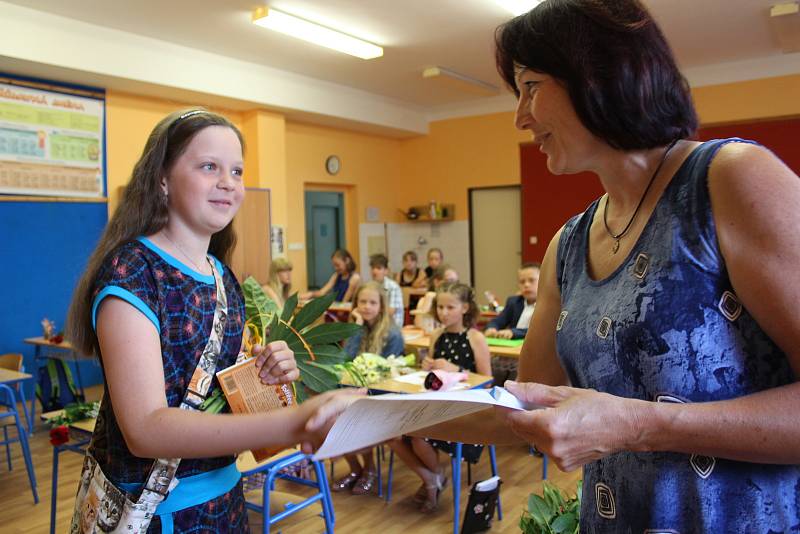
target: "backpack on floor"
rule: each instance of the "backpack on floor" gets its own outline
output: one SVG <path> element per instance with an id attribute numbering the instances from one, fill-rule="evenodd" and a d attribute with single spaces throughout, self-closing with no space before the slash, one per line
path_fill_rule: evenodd
<path id="1" fill-rule="evenodd" d="M 83 396 L 78 393 L 71 371 L 65 361 L 48 357 L 46 365 L 38 369 L 38 378 L 36 386 L 36 395 L 41 403 L 43 412 L 47 412 L 62 409 L 69 404 L 85 401 Z"/>

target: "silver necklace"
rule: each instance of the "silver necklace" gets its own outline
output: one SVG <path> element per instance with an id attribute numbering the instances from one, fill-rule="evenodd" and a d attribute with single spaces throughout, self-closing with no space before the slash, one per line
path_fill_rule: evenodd
<path id="1" fill-rule="evenodd" d="M 195 268 L 199 272 L 205 274 L 204 272 L 192 259 L 183 249 L 183 248 L 170 238 L 165 229 L 162 233 L 172 245 L 174 245 Z M 207 256 L 206 259 L 207 261 Z"/>
<path id="2" fill-rule="evenodd" d="M 638 213 L 641 206 L 664 163 L 668 155 L 672 149 L 677 143 L 679 139 L 674 139 L 669 145 L 664 152 L 660 161 L 650 179 L 647 186 L 638 203 L 633 214 L 624 228 L 620 233 L 614 234 L 610 229 L 607 220 L 607 215 L 609 198 L 607 195 L 603 213 L 603 221 L 606 232 L 611 238 L 615 240 L 612 249 L 612 254 L 616 254 L 619 250 L 620 240 L 629 230 Z"/>

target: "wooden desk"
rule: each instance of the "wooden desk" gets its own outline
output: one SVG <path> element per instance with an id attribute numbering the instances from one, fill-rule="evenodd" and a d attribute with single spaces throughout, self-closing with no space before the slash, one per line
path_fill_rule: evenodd
<path id="1" fill-rule="evenodd" d="M 55 527 L 56 509 L 58 486 L 58 462 L 60 453 L 66 451 L 71 451 L 83 455 L 90 441 L 96 422 L 96 418 L 90 418 L 69 424 L 70 434 L 70 441 L 53 447 L 52 477 L 51 496 L 50 525 L 50 534 L 55 534 Z M 63 414 L 63 409 L 44 413 L 41 416 L 44 421 Z"/>
<path id="2" fill-rule="evenodd" d="M 489 349 L 492 356 L 511 358 L 517 359 L 520 357 L 522 346 L 513 347 L 495 346 L 490 345 Z M 430 336 L 426 335 L 405 341 L 405 345 L 407 349 L 429 349 L 430 345 Z"/>
<path id="3" fill-rule="evenodd" d="M 33 375 L 26 373 L 0 368 L 0 383 L 9 385 L 10 386 L 26 380 L 32 379 Z M 25 407 L 26 401 L 23 387 L 18 387 L 17 391 L 20 395 L 20 400 L 22 404 L 23 412 L 28 428 L 28 435 L 32 435 L 34 423 L 33 415 L 29 409 Z M 31 399 L 31 404 L 33 405 L 35 394 L 33 399 Z M 14 398 L 14 404 L 18 401 Z"/>
<path id="4" fill-rule="evenodd" d="M 16 371 L 0 368 L 0 383 L 8 384 L 12 384 L 33 378 L 31 374 L 24 373 Z"/>

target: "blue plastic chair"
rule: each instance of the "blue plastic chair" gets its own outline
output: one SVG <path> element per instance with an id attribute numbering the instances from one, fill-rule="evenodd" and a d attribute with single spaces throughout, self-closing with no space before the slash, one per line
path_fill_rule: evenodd
<path id="1" fill-rule="evenodd" d="M 5 410 L 0 412 L 0 420 L 9 417 L 13 417 L 17 432 L 17 437 L 9 440 L 7 425 L 3 425 L 4 439 L 0 445 L 6 445 L 9 470 L 11 469 L 10 453 L 7 446 L 18 441 L 21 445 L 35 505 L 39 503 L 35 474 L 28 442 L 28 436 L 26 427 L 20 421 L 19 413 L 17 407 L 16 397 L 12 388 L 5 384 L 0 384 L 0 407 Z"/>
<path id="2" fill-rule="evenodd" d="M 460 523 L 461 473 L 461 466 L 463 459 L 462 452 L 463 444 L 454 441 L 455 449 L 451 457 L 453 502 L 454 510 L 453 522 L 454 526 L 453 529 L 454 534 L 458 534 Z M 394 453 L 393 450 L 390 454 L 388 470 L 386 494 L 386 502 L 390 502 L 392 490 Z M 496 456 L 496 450 L 494 445 L 490 445 L 486 447 L 489 451 L 492 476 L 498 476 Z M 498 520 L 502 520 L 502 510 L 500 496 L 499 491 L 496 506 L 497 516 Z"/>
<path id="3" fill-rule="evenodd" d="M 266 534 L 270 532 L 272 525 L 301 510 L 317 502 L 321 503 L 322 513 L 325 523 L 325 534 L 333 534 L 335 520 L 330 491 L 324 467 L 321 462 L 312 460 L 310 455 L 297 451 L 271 461 L 256 465 L 249 469 L 240 469 L 244 477 L 256 475 L 263 475 L 262 488 L 263 492 L 262 505 L 246 502 L 247 508 L 262 514 L 263 518 L 262 532 Z M 270 512 L 270 494 L 274 489 L 276 479 L 281 479 L 313 488 L 318 492 L 307 498 L 298 497 L 298 502 L 287 505 L 286 509 L 274 515 Z M 313 466 L 316 480 L 307 479 L 285 473 L 284 469 L 307 461 Z"/>

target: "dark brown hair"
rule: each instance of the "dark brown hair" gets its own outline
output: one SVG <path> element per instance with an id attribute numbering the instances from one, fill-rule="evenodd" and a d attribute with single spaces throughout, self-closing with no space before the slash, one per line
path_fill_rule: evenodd
<path id="1" fill-rule="evenodd" d="M 223 126 L 232 129 L 238 137 L 244 152 L 244 140 L 238 129 L 223 116 L 202 109 L 194 109 L 174 112 L 163 119 L 156 125 L 148 138 L 142 154 L 134 167 L 129 183 L 125 188 L 119 204 L 104 231 L 73 294 L 67 321 L 67 338 L 78 351 L 87 354 L 95 353 L 97 342 L 96 334 L 92 325 L 91 312 L 95 281 L 101 268 L 110 254 L 123 244 L 140 236 L 151 235 L 161 230 L 167 224 L 168 216 L 167 199 L 160 184 L 162 177 L 169 175 L 172 167 L 198 133 L 209 126 Z M 229 263 L 236 240 L 232 222 L 223 229 L 212 235 L 209 246 L 209 252 L 225 263 Z"/>
<path id="2" fill-rule="evenodd" d="M 439 295 L 445 293 L 455 296 L 459 301 L 468 305 L 468 309 L 463 316 L 463 323 L 465 328 L 470 328 L 476 324 L 479 316 L 479 310 L 475 299 L 474 290 L 465 284 L 457 282 L 443 284 L 437 291 L 432 304 L 432 313 L 435 319 L 441 323 L 438 316 L 437 301 Z"/>
<path id="3" fill-rule="evenodd" d="M 345 268 L 347 271 L 348 275 L 356 271 L 357 267 L 355 262 L 351 254 L 345 249 L 338 249 L 332 254 L 331 258 L 337 258 L 341 260 L 345 263 Z"/>
<path id="4" fill-rule="evenodd" d="M 369 257 L 371 258 L 369 259 L 370 267 L 380 267 L 388 270 L 388 259 L 386 255 L 382 254 L 375 254 Z"/>
<path id="5" fill-rule="evenodd" d="M 443 253 L 441 249 L 437 247 L 432 247 L 434 248 L 430 248 L 427 252 L 426 257 L 429 257 L 432 252 L 436 252 L 440 255 L 440 260 L 444 260 L 444 256 Z"/>
<path id="6" fill-rule="evenodd" d="M 649 149 L 668 144 L 671 140 L 693 136 L 697 127 L 697 118 L 687 81 L 678 70 L 671 49 L 658 26 L 639 0 L 547 0 L 530 11 L 511 20 L 497 28 L 495 35 L 497 69 L 507 85 L 519 96 L 515 81 L 515 68 L 523 67 L 552 76 L 565 86 L 577 115 L 588 130 L 614 148 L 622 150 Z"/>
<path id="7" fill-rule="evenodd" d="M 403 260 L 409 258 L 416 262 L 418 261 L 418 257 L 415 251 L 409 250 L 404 253 L 402 257 Z"/>

